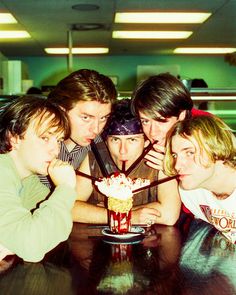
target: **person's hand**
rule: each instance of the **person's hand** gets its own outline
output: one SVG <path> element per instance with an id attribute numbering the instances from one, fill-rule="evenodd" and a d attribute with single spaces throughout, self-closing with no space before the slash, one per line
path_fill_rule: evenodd
<path id="1" fill-rule="evenodd" d="M 161 235 L 156 233 L 156 232 L 153 225 L 152 227 L 147 228 L 145 232 L 145 238 L 142 242 L 142 243 L 144 247 L 153 248 L 157 247 L 160 243 L 161 239 Z"/>
<path id="2" fill-rule="evenodd" d="M 140 208 L 136 208 L 138 209 L 133 208 L 132 213 L 132 224 L 142 224 L 147 226 L 151 226 L 151 225 L 156 223 L 158 218 L 159 217 L 161 216 L 160 212 L 157 210 L 152 208 L 142 207 Z"/>
<path id="3" fill-rule="evenodd" d="M 49 175 L 56 187 L 57 186 L 63 184 L 65 184 L 73 188 L 77 187 L 76 186 L 76 175 L 74 170 L 72 166 L 66 162 L 64 162 L 58 159 L 53 159 L 49 165 L 48 170 Z"/>
<path id="4" fill-rule="evenodd" d="M 165 152 L 165 147 L 157 144 L 154 144 L 153 149 L 149 151 L 145 158 L 147 161 L 146 163 L 148 166 L 157 170 L 163 170 L 163 163 Z"/>

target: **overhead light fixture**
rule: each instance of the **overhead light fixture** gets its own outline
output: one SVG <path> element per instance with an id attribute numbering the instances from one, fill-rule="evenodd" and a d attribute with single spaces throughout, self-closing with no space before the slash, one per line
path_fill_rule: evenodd
<path id="1" fill-rule="evenodd" d="M 8 13 L 0 13 L 0 23 L 2 24 L 6 24 L 17 23 L 17 21 L 13 16 L 12 14 Z"/>
<path id="2" fill-rule="evenodd" d="M 109 52 L 109 48 L 103 47 L 99 47 L 81 48 L 83 47 L 78 48 L 74 47 L 76 48 L 72 48 L 72 54 L 105 54 Z M 69 54 L 69 48 L 45 48 L 45 52 L 49 54 Z"/>
<path id="3" fill-rule="evenodd" d="M 96 30 L 100 30 L 104 29 L 104 30 L 106 29 L 106 25 L 99 23 L 76 23 L 71 25 L 71 30 L 74 31 L 83 31 Z"/>
<path id="4" fill-rule="evenodd" d="M 82 11 L 91 11 L 98 10 L 100 7 L 98 5 L 94 4 L 81 3 L 79 4 L 72 5 L 72 7 L 71 8 L 75 10 Z"/>
<path id="5" fill-rule="evenodd" d="M 220 48 L 214 47 L 202 48 L 198 47 L 194 48 L 188 47 L 190 48 L 184 47 L 180 48 L 176 48 L 173 52 L 179 54 L 222 54 L 231 53 L 236 51 L 236 48 Z"/>
<path id="6" fill-rule="evenodd" d="M 22 38 L 29 38 L 31 37 L 28 32 L 24 31 L 5 31 L 7 30 L 3 31 L 1 29 L 0 34 L 0 39 L 5 39 Z"/>
<path id="7" fill-rule="evenodd" d="M 185 39 L 189 37 L 192 33 L 192 31 L 113 31 L 112 36 L 112 38 L 125 39 Z"/>
<path id="8" fill-rule="evenodd" d="M 198 12 L 200 13 L 186 12 L 133 12 L 128 12 L 130 13 L 123 12 L 119 12 L 115 14 L 115 23 L 203 23 L 212 14 L 210 13 L 206 13 Z"/>

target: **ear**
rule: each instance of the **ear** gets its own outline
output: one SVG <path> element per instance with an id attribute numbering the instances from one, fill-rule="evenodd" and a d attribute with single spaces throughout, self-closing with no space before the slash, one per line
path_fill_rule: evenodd
<path id="1" fill-rule="evenodd" d="M 179 121 L 183 121 L 185 119 L 186 115 L 186 110 L 185 110 L 181 111 L 181 112 L 178 118 Z"/>
<path id="2" fill-rule="evenodd" d="M 12 148 L 12 150 L 16 150 L 20 139 L 19 140 L 19 136 L 13 136 L 10 132 L 9 135 L 9 140 L 11 144 Z"/>

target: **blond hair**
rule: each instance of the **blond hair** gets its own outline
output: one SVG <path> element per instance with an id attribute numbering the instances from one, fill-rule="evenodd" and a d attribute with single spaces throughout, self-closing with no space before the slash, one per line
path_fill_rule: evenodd
<path id="1" fill-rule="evenodd" d="M 166 153 L 164 161 L 165 172 L 169 175 L 175 174 L 174 165 L 174 159 L 172 155 L 172 138 L 174 135 L 178 135 L 191 141 L 191 143 L 193 138 L 197 143 L 199 147 L 200 151 L 200 158 L 203 151 L 207 154 L 210 162 L 214 163 L 218 160 L 224 161 L 224 164 L 234 168 L 236 167 L 236 139 L 230 127 L 217 117 L 208 115 L 210 116 L 198 116 L 182 121 L 177 122 L 172 128 L 169 132 L 167 136 L 167 142 Z"/>

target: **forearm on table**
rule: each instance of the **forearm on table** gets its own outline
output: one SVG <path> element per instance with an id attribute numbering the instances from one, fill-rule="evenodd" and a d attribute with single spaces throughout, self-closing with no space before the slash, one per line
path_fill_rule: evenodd
<path id="1" fill-rule="evenodd" d="M 163 205 L 162 203 L 158 202 L 151 202 L 153 203 L 146 204 L 147 207 L 150 208 L 156 209 L 160 214 L 160 216 L 157 216 L 156 221 L 156 223 L 160 224 L 169 225 L 174 225 L 177 221 L 179 217 L 180 211 L 180 203 L 178 202 L 171 206 L 168 204 Z"/>
<path id="2" fill-rule="evenodd" d="M 89 223 L 93 223 L 106 224 L 108 223 L 107 214 L 107 209 L 103 207 L 101 207 L 81 201 L 76 201 L 74 206 L 72 210 L 72 217 L 74 222 Z"/>
<path id="3" fill-rule="evenodd" d="M 158 219 L 158 223 L 169 225 L 174 225 L 177 221 L 179 217 L 181 208 L 181 200 L 178 189 L 178 184 L 175 178 L 174 180 L 169 181 L 158 186 L 158 202 L 155 202 L 156 209 L 160 211 L 161 215 L 161 217 L 159 221 Z M 159 174 L 159 179 L 165 178 L 166 176 L 161 170 Z"/>
<path id="4" fill-rule="evenodd" d="M 134 224 L 147 223 L 151 221 L 154 223 L 162 224 L 167 225 L 174 225 L 178 219 L 180 211 L 180 205 L 177 201 L 175 204 L 171 205 L 169 203 L 165 204 L 163 204 L 159 202 L 153 202 L 151 203 L 145 204 L 133 207 L 132 216 L 132 223 Z"/>

